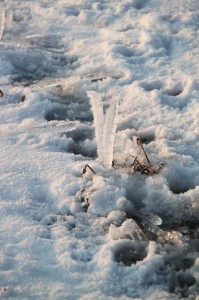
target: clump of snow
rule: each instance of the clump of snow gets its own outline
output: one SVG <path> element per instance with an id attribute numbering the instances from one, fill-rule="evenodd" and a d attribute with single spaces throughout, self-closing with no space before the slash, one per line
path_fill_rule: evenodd
<path id="1" fill-rule="evenodd" d="M 120 224 L 121 221 L 125 219 L 126 215 L 127 214 L 123 211 L 117 210 L 116 211 L 112 210 L 108 215 L 107 217 L 109 221 L 110 220 L 112 223 L 116 224 Z"/>
<path id="2" fill-rule="evenodd" d="M 117 227 L 113 224 L 112 223 L 109 229 L 110 238 L 114 240 L 123 239 L 129 239 L 134 240 L 136 239 L 137 231 L 138 226 L 137 225 L 132 219 L 127 219 L 129 220 L 125 220 L 120 227 Z"/>
<path id="3" fill-rule="evenodd" d="M 120 201 L 117 201 L 124 197 L 125 199 L 125 190 L 121 183 L 120 187 L 115 184 L 114 179 L 104 178 L 105 177 L 99 175 L 95 175 L 93 178 L 92 183 L 86 190 L 87 196 L 89 199 L 89 212 L 92 212 L 93 214 L 100 215 L 105 215 L 112 211 L 115 207 L 115 210 L 120 209 Z"/>

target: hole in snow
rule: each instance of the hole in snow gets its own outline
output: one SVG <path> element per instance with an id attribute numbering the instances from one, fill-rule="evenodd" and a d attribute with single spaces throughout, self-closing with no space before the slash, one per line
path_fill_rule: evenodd
<path id="1" fill-rule="evenodd" d="M 73 130 L 66 132 L 64 132 L 60 135 L 72 138 L 73 140 L 77 142 L 78 141 L 83 141 L 87 139 L 92 139 L 94 135 L 94 133 L 93 128 L 90 127 L 86 125 L 82 125 L 82 126 Z"/>
<path id="2" fill-rule="evenodd" d="M 175 185 L 175 182 L 169 184 L 170 190 L 175 194 L 179 194 L 184 193 L 190 190 L 190 189 L 194 189 L 195 187 L 195 185 L 190 182 L 186 182 L 185 178 L 179 183 L 181 184 L 177 183 Z M 184 181 L 184 185 L 183 183 Z"/>
<path id="3" fill-rule="evenodd" d="M 43 225 L 48 226 L 50 226 L 57 222 L 57 215 L 53 215 L 51 214 L 46 216 L 41 220 L 41 221 Z"/>
<path id="4" fill-rule="evenodd" d="M 67 151 L 76 155 L 81 155 L 85 157 L 92 158 L 96 158 L 97 156 L 96 146 L 92 141 L 87 139 L 88 140 L 82 141 L 78 141 L 70 140 Z"/>
<path id="5" fill-rule="evenodd" d="M 189 287 L 195 285 L 196 281 L 194 277 L 189 271 L 189 269 L 193 266 L 195 262 L 197 257 L 197 253 L 193 251 L 193 249 L 189 249 L 183 248 L 179 251 L 175 249 L 175 250 L 170 251 L 168 247 L 167 249 L 168 253 L 167 251 L 165 258 L 164 257 L 165 265 L 164 269 L 170 270 L 171 272 L 169 278 L 169 292 L 172 293 L 177 293 L 183 297 L 183 299 L 188 296 L 189 292 Z"/>
<path id="6" fill-rule="evenodd" d="M 147 195 L 147 191 L 145 187 L 146 184 L 145 183 L 146 177 L 141 174 L 137 173 L 136 176 L 129 176 L 127 181 L 126 184 L 126 196 L 129 201 L 132 202 L 133 206 L 137 209 L 143 209 L 145 206 L 144 200 Z M 134 215 L 130 211 L 126 212 L 128 217 L 131 218 L 131 217 L 134 218 Z"/>
<path id="7" fill-rule="evenodd" d="M 11 75 L 14 82 L 21 82 L 24 86 L 28 86 L 44 78 L 52 78 L 61 77 L 66 71 L 67 67 L 71 69 L 75 66 L 72 65 L 77 61 L 77 57 L 71 57 L 61 53 L 55 53 L 47 51 L 40 49 L 28 47 L 24 48 L 14 49 L 6 47 L 0 52 L 5 56 L 12 66 L 11 73 L 8 69 L 6 75 Z"/>
<path id="8" fill-rule="evenodd" d="M 117 45 L 117 47 L 116 45 L 114 49 L 115 51 L 115 52 L 123 56 L 128 58 L 129 57 L 135 56 L 134 55 L 134 54 L 133 50 L 129 48 L 124 46 L 125 45 Z"/>
<path id="9" fill-rule="evenodd" d="M 65 46 L 63 42 L 62 41 L 62 36 L 54 34 L 38 35 L 40 34 L 26 37 L 25 41 L 27 42 L 30 47 L 38 49 L 43 49 L 47 50 L 51 52 L 63 53 L 65 49 Z"/>
<path id="10" fill-rule="evenodd" d="M 183 92 L 183 90 L 181 86 L 175 86 L 174 88 L 165 90 L 164 93 L 165 94 L 169 96 L 174 96 L 175 97 L 179 95 Z"/>
<path id="11" fill-rule="evenodd" d="M 162 82 L 157 80 L 158 81 L 148 82 L 143 82 L 139 85 L 146 91 L 149 92 L 155 90 L 160 90 L 162 87 Z"/>
<path id="12" fill-rule="evenodd" d="M 68 16 L 73 16 L 77 17 L 80 13 L 78 9 L 77 8 L 73 6 L 68 6 L 67 4 L 67 6 L 62 8 L 62 11 Z"/>
<path id="13" fill-rule="evenodd" d="M 40 238 L 49 240 L 50 238 L 51 240 L 51 232 L 49 228 L 43 228 L 40 233 L 39 236 Z"/>
<path id="14" fill-rule="evenodd" d="M 91 253 L 89 251 L 83 250 L 81 251 L 73 251 L 71 254 L 71 258 L 74 260 L 84 262 L 88 262 L 92 261 L 93 258 Z"/>
<path id="15" fill-rule="evenodd" d="M 165 262 L 166 266 L 169 266 L 177 272 L 183 271 L 184 272 L 189 269 L 194 265 L 196 258 L 196 254 L 191 253 L 193 252 L 192 249 L 189 249 L 190 252 L 187 251 L 189 250 L 184 248 L 185 249 L 180 249 L 183 251 L 169 251 L 166 256 L 165 257 Z M 167 249 L 169 250 L 169 248 Z"/>
<path id="16" fill-rule="evenodd" d="M 136 0 L 134 1 L 135 5 L 135 7 L 138 11 L 139 10 L 143 9 L 148 1 L 149 0 L 145 0 L 139 1 L 141 0 Z"/>
<path id="17" fill-rule="evenodd" d="M 68 148 L 68 152 L 72 153 L 76 155 L 81 155 L 85 157 L 95 158 L 97 157 L 97 153 L 96 146 L 92 139 L 93 139 L 94 134 L 93 129 L 88 126 L 82 126 L 80 127 L 68 132 L 64 132 L 60 135 L 68 137 L 67 138 L 71 139 L 69 141 Z"/>
<path id="18" fill-rule="evenodd" d="M 120 242 L 117 249 L 115 249 L 114 257 L 116 262 L 124 264 L 126 266 L 130 266 L 138 261 L 142 261 L 147 255 L 147 243 L 143 242 L 136 243 L 131 241 L 122 241 L 124 242 Z"/>
<path id="19" fill-rule="evenodd" d="M 173 166 L 173 168 L 171 170 L 167 171 L 166 178 L 167 179 L 170 190 L 175 194 L 179 194 L 184 193 L 196 187 L 196 185 L 194 181 L 194 176 L 193 171 L 182 166 Z"/>
<path id="20" fill-rule="evenodd" d="M 53 121 L 74 120 L 78 120 L 84 122 L 91 122 L 93 119 L 91 111 L 88 103 L 89 102 L 84 99 L 65 99 L 65 102 L 69 101 L 68 102 L 67 104 L 54 106 L 54 108 L 47 111 L 45 115 L 45 119 L 48 121 Z"/>
<path id="21" fill-rule="evenodd" d="M 132 7 L 135 9 L 139 10 L 143 9 L 148 1 L 149 0 L 132 0 L 134 1 L 130 1 L 128 4 L 128 2 L 124 4 L 124 7 L 123 12 L 128 10 Z"/>
<path id="22" fill-rule="evenodd" d="M 196 282 L 195 278 L 189 273 L 182 273 L 178 274 L 177 278 L 178 282 L 181 287 L 186 287 L 194 285 Z"/>

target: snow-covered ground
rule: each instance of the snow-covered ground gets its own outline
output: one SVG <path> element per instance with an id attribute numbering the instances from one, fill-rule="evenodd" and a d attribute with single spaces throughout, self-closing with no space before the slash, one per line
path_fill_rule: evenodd
<path id="1" fill-rule="evenodd" d="M 95 299 L 198 299 L 199 287 L 199 113 L 199 0 L 75 0 L 6 0 L 0 2 L 0 192 L 0 299 L 80 299 L 84 300 Z M 136 155 L 136 137 L 140 137 L 147 155 L 165 163 L 159 174 L 149 175 L 133 172 L 132 163 L 128 163 L 129 158 Z M 87 164 L 94 170 L 95 175 L 88 166 L 83 177 L 82 170 Z M 114 166 L 110 168 L 114 141 L 113 156 Z M 138 156 L 144 155 L 139 148 Z"/>

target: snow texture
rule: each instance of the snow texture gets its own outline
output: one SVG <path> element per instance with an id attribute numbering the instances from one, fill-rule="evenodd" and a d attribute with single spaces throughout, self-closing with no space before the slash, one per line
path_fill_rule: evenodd
<path id="1" fill-rule="evenodd" d="M 76 0 L 7 0 L 0 2 L 0 299 L 107 300 L 145 299 L 149 300 L 166 299 L 179 299 L 198 300 L 199 288 L 199 84 L 199 0 L 173 0 Z M 132 162 L 138 151 L 136 143 L 131 142 L 133 137 L 140 139 L 152 165 L 164 161 L 166 165 L 153 175 L 133 171 Z M 86 164 L 93 169 L 86 168 L 86 172 L 81 176 Z M 142 161 L 143 155 L 142 150 L 138 158 Z"/>

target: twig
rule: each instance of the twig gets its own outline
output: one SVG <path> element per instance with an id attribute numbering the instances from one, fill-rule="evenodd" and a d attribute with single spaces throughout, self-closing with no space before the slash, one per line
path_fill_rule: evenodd
<path id="1" fill-rule="evenodd" d="M 82 173 L 85 174 L 86 173 L 86 169 L 89 168 L 95 175 L 96 173 L 88 164 L 86 165 L 85 166 L 83 169 Z"/>
<path id="2" fill-rule="evenodd" d="M 151 166 L 151 164 L 148 157 L 146 153 L 146 151 L 145 151 L 140 138 L 137 138 L 137 144 L 139 148 L 140 146 L 142 150 L 149 165 Z"/>

